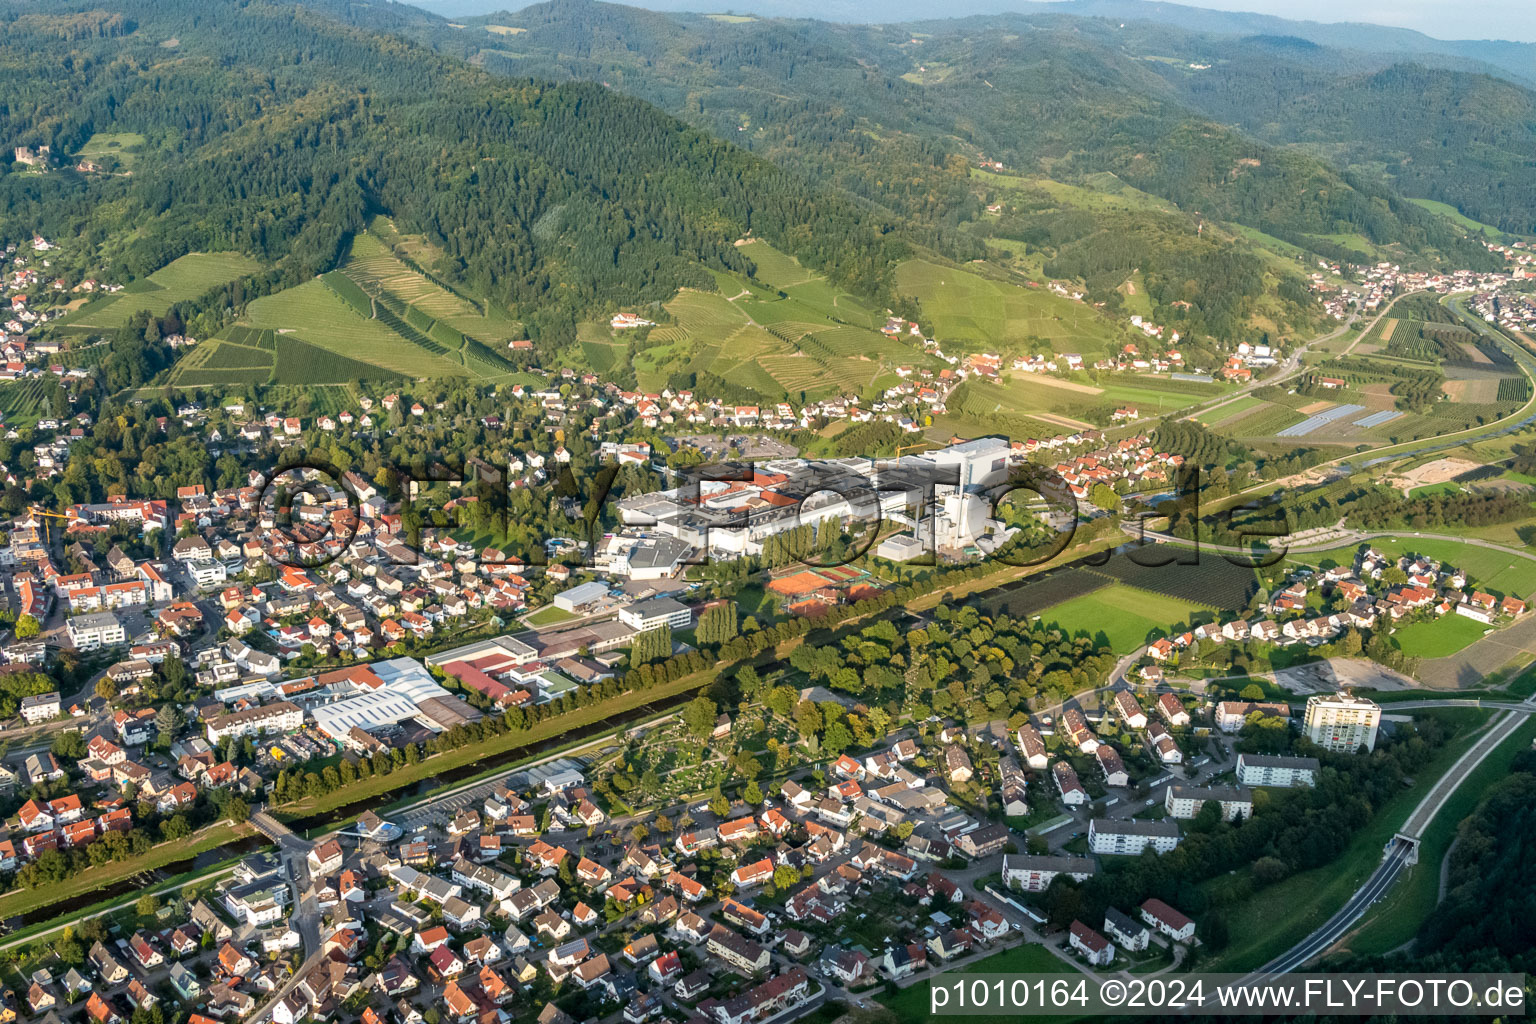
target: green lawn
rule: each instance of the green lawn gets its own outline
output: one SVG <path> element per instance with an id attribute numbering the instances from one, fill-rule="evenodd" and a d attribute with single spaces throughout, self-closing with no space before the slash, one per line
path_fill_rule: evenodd
<path id="1" fill-rule="evenodd" d="M 1458 734 L 1414 780 L 1414 784 L 1385 804 L 1355 837 L 1343 855 L 1328 865 L 1292 876 L 1229 905 L 1227 911 L 1231 943 L 1224 951 L 1201 964 L 1204 970 L 1217 972 L 1255 969 L 1291 947 L 1327 920 L 1378 866 L 1385 845 L 1438 780 L 1475 741 L 1473 731 L 1491 712 L 1473 708 L 1447 708 L 1426 712 L 1461 727 Z M 1205 882 L 1215 901 L 1226 888 L 1248 884 L 1246 870 Z"/>
<path id="2" fill-rule="evenodd" d="M 1492 627 L 1453 612 L 1436 619 L 1416 622 L 1399 629 L 1393 634 L 1405 654 L 1411 657 L 1436 658 L 1453 654 L 1481 638 Z"/>
<path id="3" fill-rule="evenodd" d="M 1536 717 L 1529 717 L 1523 724 L 1468 775 L 1431 822 L 1420 841 L 1419 860 L 1372 911 L 1358 931 L 1348 939 L 1347 946 L 1352 952 L 1363 955 L 1385 954 L 1412 939 L 1438 902 L 1441 866 L 1462 821 L 1473 813 L 1482 800 L 1488 788 L 1504 776 L 1516 755 L 1529 747 L 1536 735 Z"/>
<path id="4" fill-rule="evenodd" d="M 1074 974 L 1074 969 L 1040 944 L 1028 943 L 993 955 L 958 969 L 954 974 L 996 973 L 1009 974 Z M 913 1024 L 932 1020 L 929 982 L 919 982 L 892 994 L 878 997 L 899 1020 Z M 1000 1024 L 1005 1021 L 1018 1022 L 1020 1015 L 1008 1015 L 967 1017 L 979 1024 Z M 1068 1019 L 1064 1018 L 1047 1018 L 1032 1014 L 1031 1019 Z"/>
<path id="5" fill-rule="evenodd" d="M 1171 628 L 1188 623 L 1193 616 L 1210 612 L 1209 608 L 1168 596 L 1115 584 L 1050 607 L 1040 614 L 1042 622 L 1059 626 L 1072 635 L 1084 631 L 1095 635 L 1103 631 L 1117 652 L 1128 652 L 1154 638 L 1167 635 Z"/>
<path id="6" fill-rule="evenodd" d="M 550 625 L 566 621 L 575 617 L 573 614 L 555 606 L 549 605 L 526 616 L 525 621 L 532 626 L 541 626 Z"/>

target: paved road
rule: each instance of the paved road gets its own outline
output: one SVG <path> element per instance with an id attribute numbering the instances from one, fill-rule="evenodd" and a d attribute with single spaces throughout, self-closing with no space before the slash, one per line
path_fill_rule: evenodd
<path id="1" fill-rule="evenodd" d="M 1266 975 L 1292 972 L 1325 952 L 1346 935 L 1384 894 L 1389 891 L 1410 863 L 1417 841 L 1448 799 L 1471 772 L 1526 720 L 1526 715 L 1536 711 L 1536 695 L 1495 721 L 1482 738 L 1464 753 L 1423 799 L 1409 817 L 1403 828 L 1387 845 L 1383 861 L 1343 906 L 1320 927 L 1291 949 L 1248 977 L 1247 981 L 1257 980 Z M 1464 706 L 1466 701 L 1427 701 L 1411 703 L 1413 707 Z"/>
<path id="2" fill-rule="evenodd" d="M 1303 370 L 1301 360 L 1308 349 L 1313 345 L 1336 338 L 1350 330 L 1360 317 L 1357 313 L 1351 313 L 1345 323 L 1328 333 L 1314 338 L 1297 347 L 1278 364 L 1275 372 L 1260 378 L 1255 378 L 1231 392 L 1191 407 L 1181 419 L 1190 420 L 1230 404 L 1259 388 L 1276 385 L 1297 375 Z M 1362 336 L 1369 331 L 1386 311 L 1382 310 L 1362 332 Z"/>
<path id="3" fill-rule="evenodd" d="M 251 822 L 260 831 L 275 842 L 288 872 L 295 910 L 288 922 L 299 934 L 307 957 L 295 973 L 281 986 L 272 992 L 253 1018 L 253 1024 L 264 1024 L 278 1003 L 292 992 L 304 977 L 322 958 L 320 926 L 322 915 L 314 895 L 306 858 L 314 845 L 294 833 L 279 821 L 262 811 L 252 813 Z"/>

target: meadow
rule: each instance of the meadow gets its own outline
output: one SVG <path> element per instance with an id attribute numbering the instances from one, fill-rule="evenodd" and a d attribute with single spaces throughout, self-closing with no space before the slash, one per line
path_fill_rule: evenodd
<path id="1" fill-rule="evenodd" d="M 145 278 L 132 282 L 120 292 L 92 301 L 54 323 L 72 333 L 93 330 L 112 330 L 126 323 L 135 313 L 146 310 L 160 317 L 175 303 L 197 298 L 213 288 L 260 269 L 258 262 L 240 253 L 194 253 L 183 256 Z"/>
<path id="2" fill-rule="evenodd" d="M 957 343 L 963 348 L 1027 348 L 1030 341 L 1042 340 L 1055 352 L 1078 352 L 1087 358 L 1117 348 L 1125 335 L 1117 324 L 1088 305 L 1051 293 L 1043 288 L 1036 289 L 992 280 L 974 273 L 916 259 L 899 265 L 896 274 L 896 292 L 917 299 L 926 322 L 921 326 L 932 336 Z"/>
<path id="3" fill-rule="evenodd" d="M 1028 943 L 993 955 L 958 968 L 954 974 L 992 973 L 997 974 L 1052 974 L 1073 975 L 1077 970 L 1038 943 Z M 904 1024 L 916 1024 L 932 1020 L 929 985 L 920 982 L 877 997 Z M 1020 1019 L 1020 1014 L 967 1017 L 972 1024 L 1000 1024 L 1004 1021 L 1014 1022 Z M 1053 1017 L 1031 1014 L 1031 1019 L 1052 1020 L 1067 1020 L 1071 1016 Z"/>
<path id="4" fill-rule="evenodd" d="M 129 132 L 113 133 L 97 132 L 92 135 L 74 156 L 79 161 L 91 161 L 99 163 L 109 157 L 117 160 L 121 170 L 131 170 L 136 162 L 138 151 L 144 144 L 145 138 L 141 134 Z"/>

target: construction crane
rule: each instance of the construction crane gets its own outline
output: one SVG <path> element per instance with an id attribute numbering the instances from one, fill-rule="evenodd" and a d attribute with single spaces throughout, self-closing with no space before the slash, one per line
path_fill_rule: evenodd
<path id="1" fill-rule="evenodd" d="M 896 458 L 898 463 L 904 451 L 916 448 L 924 448 L 928 446 L 932 443 L 925 440 L 902 446 L 898 446 L 896 450 Z"/>
<path id="2" fill-rule="evenodd" d="M 28 513 L 33 515 L 70 520 L 72 517 L 68 515 L 46 511 L 34 505 L 28 507 Z"/>

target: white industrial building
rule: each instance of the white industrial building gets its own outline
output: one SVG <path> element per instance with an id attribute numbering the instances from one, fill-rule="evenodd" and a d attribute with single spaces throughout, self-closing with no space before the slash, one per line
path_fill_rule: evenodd
<path id="1" fill-rule="evenodd" d="M 437 733 L 461 720 L 473 720 L 479 714 L 437 683 L 425 667 L 413 659 L 403 657 L 370 664 L 367 673 L 330 685 L 327 692 L 336 699 L 313 707 L 310 713 L 317 728 L 334 739 L 341 740 L 354 728 L 369 732 L 392 727 L 413 719 Z"/>
<path id="2" fill-rule="evenodd" d="M 620 621 L 638 631 L 643 632 L 668 626 L 674 629 L 686 629 L 692 622 L 692 611 L 688 606 L 672 598 L 661 597 L 638 603 L 623 609 L 618 614 Z"/>
<path id="3" fill-rule="evenodd" d="M 608 595 L 608 584 L 594 581 L 580 584 L 554 596 L 553 603 L 556 607 L 564 611 L 574 613 L 584 609 Z"/>

